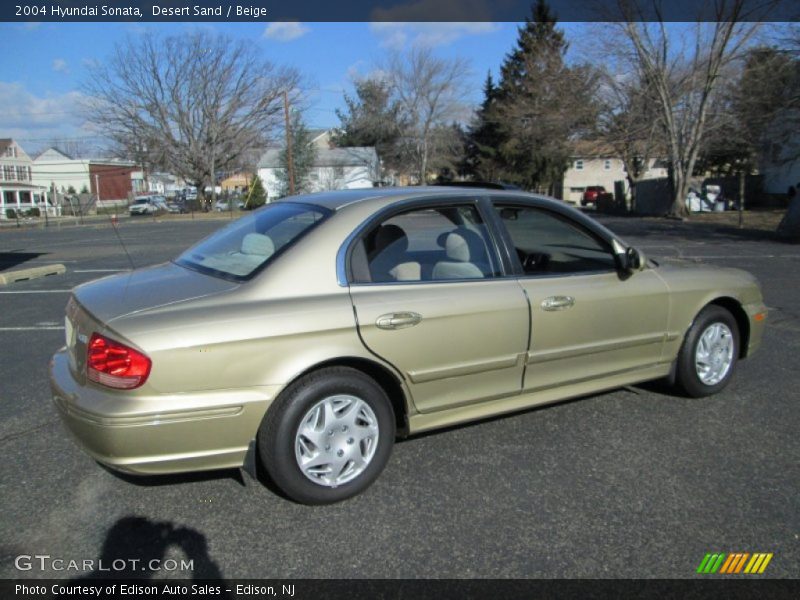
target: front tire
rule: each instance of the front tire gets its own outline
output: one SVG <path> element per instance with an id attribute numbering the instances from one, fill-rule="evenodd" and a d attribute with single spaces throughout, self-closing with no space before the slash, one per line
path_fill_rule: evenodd
<path id="1" fill-rule="evenodd" d="M 739 330 L 735 319 L 730 312 L 720 306 L 708 305 L 701 311 L 688 331 L 678 357 L 676 368 L 676 385 L 690 397 L 702 397 L 716 394 L 727 386 L 733 375 L 739 354 Z"/>
<path id="2" fill-rule="evenodd" d="M 257 435 L 259 458 L 272 480 L 289 498 L 304 504 L 331 504 L 359 494 L 375 481 L 388 461 L 395 438 L 395 420 L 390 402 L 382 388 L 373 380 L 360 371 L 345 366 L 321 369 L 303 377 L 288 387 L 269 409 Z"/>

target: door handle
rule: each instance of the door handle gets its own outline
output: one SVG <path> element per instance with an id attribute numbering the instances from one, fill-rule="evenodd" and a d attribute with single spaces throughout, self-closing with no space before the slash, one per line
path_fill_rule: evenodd
<path id="1" fill-rule="evenodd" d="M 376 326 L 381 329 L 392 330 L 411 327 L 417 324 L 422 320 L 422 316 L 420 314 L 413 312 L 399 312 L 397 313 L 391 313 L 379 316 L 376 321 Z"/>
<path id="2" fill-rule="evenodd" d="M 551 296 L 542 301 L 541 306 L 544 311 L 557 311 L 564 310 L 573 306 L 575 302 L 574 298 L 570 296 Z"/>

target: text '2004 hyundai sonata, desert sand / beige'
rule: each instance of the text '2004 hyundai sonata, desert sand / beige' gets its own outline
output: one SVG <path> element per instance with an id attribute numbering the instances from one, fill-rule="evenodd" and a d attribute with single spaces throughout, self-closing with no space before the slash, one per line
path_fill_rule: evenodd
<path id="1" fill-rule="evenodd" d="M 697 397 L 716 393 L 729 383 L 738 359 L 751 355 L 761 341 L 766 310 L 756 279 L 740 270 L 654 263 L 589 217 L 559 202 L 520 192 L 449 188 L 401 188 L 341 191 L 288 198 L 248 214 L 195 245 L 173 261 L 77 286 L 66 307 L 66 346 L 51 359 L 51 385 L 55 403 L 68 429 L 95 460 L 125 473 L 154 474 L 262 465 L 276 485 L 295 501 L 322 504 L 349 498 L 372 484 L 388 461 L 394 438 L 643 381 L 666 377 L 683 393 Z"/>

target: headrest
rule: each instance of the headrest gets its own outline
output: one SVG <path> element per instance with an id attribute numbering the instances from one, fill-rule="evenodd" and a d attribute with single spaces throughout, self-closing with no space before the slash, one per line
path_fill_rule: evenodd
<path id="1" fill-rule="evenodd" d="M 462 262 L 468 262 L 470 259 L 470 254 L 469 247 L 466 240 L 459 233 L 450 233 L 447 237 L 445 244 L 445 249 L 447 258 L 453 261 Z"/>
<path id="2" fill-rule="evenodd" d="M 401 227 L 391 224 L 380 226 L 375 235 L 374 254 L 377 254 L 384 250 L 391 245 L 394 245 L 393 250 L 401 252 L 405 252 L 408 247 L 408 238 L 405 232 Z"/>
<path id="3" fill-rule="evenodd" d="M 272 255 L 275 251 L 274 244 L 270 237 L 262 234 L 254 233 L 248 233 L 243 238 L 241 246 L 241 254 L 256 255 L 268 257 Z"/>

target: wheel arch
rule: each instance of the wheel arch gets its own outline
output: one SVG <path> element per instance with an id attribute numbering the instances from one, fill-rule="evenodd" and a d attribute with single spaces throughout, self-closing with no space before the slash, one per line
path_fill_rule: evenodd
<path id="1" fill-rule="evenodd" d="M 329 359 L 310 366 L 295 376 L 283 387 L 284 391 L 296 381 L 318 370 L 331 367 L 348 367 L 359 371 L 371 378 L 383 389 L 390 401 L 391 407 L 395 417 L 397 435 L 401 437 L 408 435 L 409 428 L 408 423 L 409 412 L 411 404 L 409 396 L 398 376 L 385 366 L 372 360 L 361 357 L 350 356 Z"/>
<path id="2" fill-rule="evenodd" d="M 740 340 L 740 345 L 738 358 L 746 358 L 748 350 L 750 334 L 750 324 L 748 316 L 741 304 L 737 299 L 729 296 L 717 297 L 705 306 L 714 305 L 726 309 L 733 317 L 737 324 Z"/>

